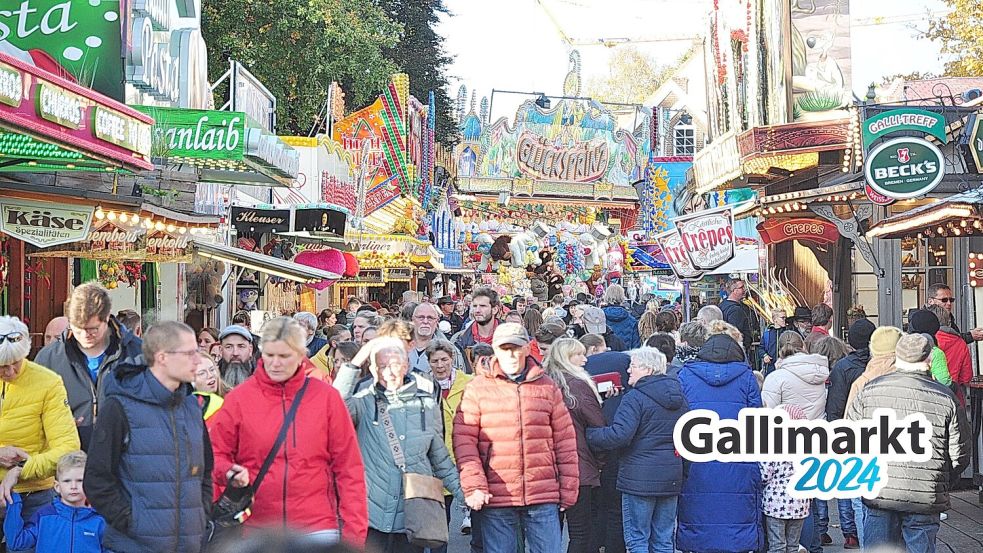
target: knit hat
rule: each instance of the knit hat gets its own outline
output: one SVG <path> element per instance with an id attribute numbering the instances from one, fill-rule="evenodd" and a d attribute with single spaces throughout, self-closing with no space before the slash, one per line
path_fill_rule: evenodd
<path id="1" fill-rule="evenodd" d="M 885 355 L 895 353 L 897 343 L 902 335 L 901 330 L 895 327 L 883 326 L 876 329 L 871 335 L 869 348 L 872 355 Z"/>
<path id="2" fill-rule="evenodd" d="M 925 363 L 931 355 L 933 347 L 931 339 L 928 335 L 919 333 L 903 334 L 896 345 L 896 355 L 898 363 L 915 364 Z"/>
<path id="3" fill-rule="evenodd" d="M 855 349 L 860 349 L 869 348 L 872 335 L 876 329 L 875 325 L 867 319 L 863 318 L 856 321 L 849 328 L 848 340 L 851 347 Z"/>
<path id="4" fill-rule="evenodd" d="M 922 309 L 912 312 L 909 316 L 909 332 L 914 333 L 924 333 L 933 336 L 940 330 L 940 323 L 937 316 L 929 310 Z"/>

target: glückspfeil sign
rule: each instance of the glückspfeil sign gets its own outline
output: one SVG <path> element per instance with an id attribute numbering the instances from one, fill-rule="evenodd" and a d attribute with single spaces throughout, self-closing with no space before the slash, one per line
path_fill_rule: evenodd
<path id="1" fill-rule="evenodd" d="M 912 137 L 899 137 L 887 141 L 879 145 L 869 152 L 866 159 L 865 170 L 867 183 L 876 191 L 890 198 L 905 199 L 923 196 L 938 186 L 944 176 L 945 162 L 942 152 L 934 145 L 923 139 Z"/>

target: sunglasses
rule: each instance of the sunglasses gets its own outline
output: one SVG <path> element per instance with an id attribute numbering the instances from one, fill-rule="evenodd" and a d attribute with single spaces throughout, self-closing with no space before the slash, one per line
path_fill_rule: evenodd
<path id="1" fill-rule="evenodd" d="M 21 342 L 25 337 L 24 333 L 16 332 L 4 335 L 0 335 L 0 343 L 5 341 L 13 344 Z"/>
<path id="2" fill-rule="evenodd" d="M 957 299 L 953 298 L 949 297 L 950 298 L 932 298 L 938 301 L 944 303 L 955 303 Z"/>

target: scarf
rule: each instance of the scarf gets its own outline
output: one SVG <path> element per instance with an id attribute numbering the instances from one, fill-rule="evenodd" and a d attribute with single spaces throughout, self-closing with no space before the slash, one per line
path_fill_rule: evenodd
<path id="1" fill-rule="evenodd" d="M 451 389 L 456 378 L 456 370 L 451 370 L 449 378 L 445 379 L 436 379 L 439 386 L 442 391 L 448 391 Z"/>
<path id="2" fill-rule="evenodd" d="M 679 359 L 683 363 L 697 358 L 699 352 L 699 348 L 694 348 L 687 345 L 678 345 L 676 351 L 675 359 Z"/>

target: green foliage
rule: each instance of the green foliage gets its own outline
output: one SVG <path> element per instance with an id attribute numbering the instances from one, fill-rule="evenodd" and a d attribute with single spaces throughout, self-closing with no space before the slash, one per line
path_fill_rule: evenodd
<path id="1" fill-rule="evenodd" d="M 628 103 L 641 103 L 658 89 L 671 74 L 671 68 L 657 63 L 655 59 L 632 46 L 623 46 L 615 49 L 609 56 L 608 75 L 603 77 L 593 77 L 589 79 L 586 88 L 586 95 L 603 102 Z"/>
<path id="2" fill-rule="evenodd" d="M 983 75 L 983 4 L 978 0 L 943 0 L 953 11 L 930 21 L 928 29 L 923 36 L 940 42 L 942 53 L 952 55 L 953 59 L 945 64 L 945 76 L 959 77 L 966 76 L 974 77 Z"/>
<path id="3" fill-rule="evenodd" d="M 447 54 L 443 46 L 444 38 L 433 30 L 439 22 L 440 15 L 448 12 L 442 0 L 380 0 L 380 6 L 393 19 L 403 24 L 403 32 L 397 44 L 385 50 L 386 57 L 394 62 L 410 79 L 410 93 L 423 104 L 427 104 L 431 90 L 435 94 L 436 116 L 436 140 L 447 145 L 457 142 L 457 128 L 452 116 L 453 103 L 447 92 L 448 86 L 447 67 L 452 61 L 452 57 Z"/>
<path id="4" fill-rule="evenodd" d="M 367 105 L 380 93 L 397 66 L 385 56 L 385 50 L 393 47 L 399 39 L 401 28 L 372 0 L 202 0 L 202 32 L 208 48 L 210 78 L 214 80 L 227 70 L 229 57 L 240 62 L 263 82 L 278 99 L 278 133 L 307 135 L 318 120 L 331 81 L 338 81 L 345 90 L 349 107 Z M 217 91 L 221 99 L 227 91 Z"/>

